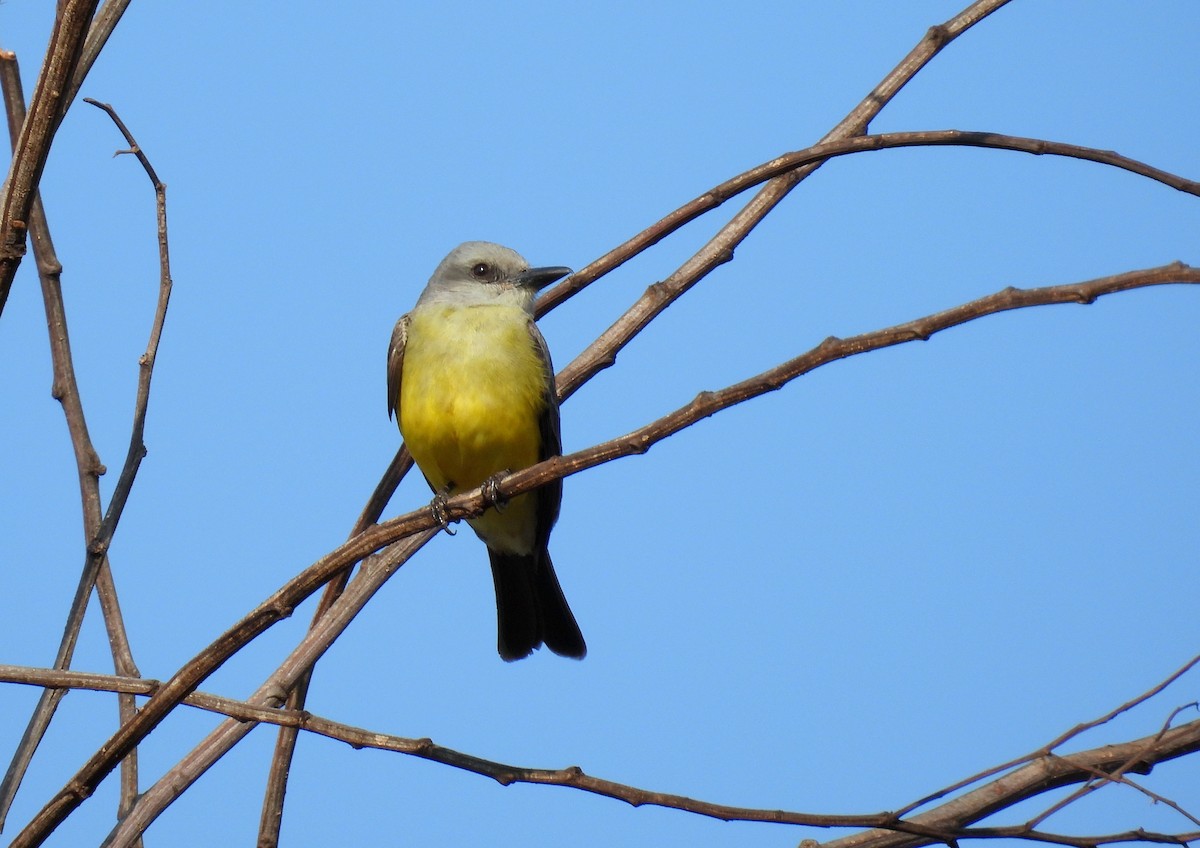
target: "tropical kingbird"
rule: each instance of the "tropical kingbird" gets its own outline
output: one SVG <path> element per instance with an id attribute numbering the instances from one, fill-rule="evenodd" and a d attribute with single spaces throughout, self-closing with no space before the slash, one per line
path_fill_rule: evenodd
<path id="1" fill-rule="evenodd" d="M 393 333 L 388 356 L 388 403 L 414 461 L 439 499 L 479 487 L 500 474 L 521 469 L 561 453 L 559 413 L 550 354 L 532 314 L 537 291 L 572 272 L 568 267 L 531 268 L 517 252 L 493 243 L 474 241 L 459 245 L 438 265 L 412 311 L 400 318 Z M 467 522 L 488 547 L 496 594 L 499 654 L 506 662 L 522 658 L 544 643 L 553 653 L 582 659 L 587 647 L 556 576 L 546 545 L 559 511 L 563 483 L 557 480 L 491 508 Z"/>

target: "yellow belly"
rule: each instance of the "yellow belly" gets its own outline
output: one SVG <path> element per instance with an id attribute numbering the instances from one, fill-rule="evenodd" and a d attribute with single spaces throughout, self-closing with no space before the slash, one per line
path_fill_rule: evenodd
<path id="1" fill-rule="evenodd" d="M 410 316 L 398 407 L 400 431 L 417 465 L 435 489 L 456 493 L 477 487 L 497 472 L 528 467 L 541 458 L 539 421 L 545 409 L 546 367 L 528 331 L 528 316 L 522 309 L 505 306 L 431 307 L 415 310 Z M 532 494 L 514 499 L 501 514 L 491 510 L 470 524 L 490 546 L 523 554 L 533 548 L 536 525 L 536 502 Z"/>

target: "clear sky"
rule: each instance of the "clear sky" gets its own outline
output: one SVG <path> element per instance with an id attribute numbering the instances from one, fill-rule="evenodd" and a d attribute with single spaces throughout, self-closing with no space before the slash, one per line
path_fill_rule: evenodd
<path id="1" fill-rule="evenodd" d="M 830 813 L 877 813 L 1027 751 L 1146 690 L 1197 653 L 1200 290 L 1175 286 L 990 317 L 916 343 L 842 361 L 689 429 L 648 452 L 569 479 L 551 551 L 591 652 L 581 664 L 544 653 L 512 665 L 496 657 L 493 597 L 484 548 L 469 531 L 439 537 L 381 591 L 320 664 L 308 707 L 330 718 L 526 766 L 569 766 L 645 788 L 730 804 Z M 962 0 L 631 4 L 134 3 L 81 93 L 115 105 L 168 184 L 174 291 L 151 396 L 145 460 L 111 554 L 136 659 L 144 676 L 164 678 L 290 577 L 342 541 L 399 442 L 385 411 L 385 351 L 391 329 L 448 249 L 469 238 L 505 242 L 536 264 L 582 266 L 710 186 L 823 135 Z M 722 267 L 676 304 L 562 409 L 564 448 L 573 451 L 615 436 L 821 342 L 911 320 L 1001 289 L 1065 283 L 1182 260 L 1199 265 L 1200 201 L 1158 184 L 1094 164 L 996 151 L 939 149 L 871 153 L 832 162 L 793 193 Z M 1109 149 L 1199 178 L 1195 2 L 1015 1 L 946 49 L 874 122 L 874 131 L 957 128 L 1029 135 Z M 284 844 L 783 846 L 839 833 L 709 820 L 552 787 L 508 786 L 421 760 L 302 738 L 283 825 Z M 43 182 L 91 434 L 114 482 L 125 452 L 137 373 L 157 293 L 153 193 L 106 116 L 78 102 L 61 128 Z M 50 664 L 84 553 L 73 459 L 51 378 L 40 292 L 27 259 L 0 322 L 0 662 Z M 150 846 L 252 845 L 274 733 L 260 727 L 150 829 Z M 728 219 L 736 203 L 699 221 L 578 296 L 540 322 L 560 368 Z M 114 730 L 110 695 L 69 694 L 10 817 L 10 837 Z M 1046 825 L 1065 832 L 1188 828 L 1179 817 L 1126 789 L 1113 790 Z M 308 624 L 311 602 L 203 684 L 205 690 L 243 698 L 277 665 Z M 0 46 L 18 51 L 31 92 L 53 4 L 11 0 L 0 6 Z M 183 755 L 217 719 L 182 709 L 141 748 L 147 781 Z M 112 824 L 116 782 L 110 779 L 49 841 L 58 846 L 97 844 Z M 1200 686 L 1196 673 L 1083 747 L 1150 734 Z M 7 761 L 38 692 L 0 685 L 0 757 Z M 1197 762 L 1161 766 L 1149 785 L 1197 811 Z M 92 607 L 74 666 L 111 670 L 101 621 Z M 408 478 L 386 514 L 404 513 L 429 501 L 423 480 Z"/>

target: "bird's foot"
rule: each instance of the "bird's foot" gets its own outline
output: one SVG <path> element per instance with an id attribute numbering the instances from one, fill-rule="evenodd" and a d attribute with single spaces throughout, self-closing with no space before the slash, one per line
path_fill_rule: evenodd
<path id="1" fill-rule="evenodd" d="M 510 474 L 511 470 L 505 469 L 491 476 L 484 481 L 481 487 L 482 494 L 486 502 L 490 503 L 499 512 L 503 512 L 510 500 L 500 491 L 499 484 L 501 479 Z"/>
<path id="2" fill-rule="evenodd" d="M 440 491 L 436 492 L 430 504 L 429 508 L 434 519 L 442 530 L 449 535 L 455 535 L 457 531 L 451 527 L 448 519 L 446 506 L 449 492 L 449 487 Z"/>

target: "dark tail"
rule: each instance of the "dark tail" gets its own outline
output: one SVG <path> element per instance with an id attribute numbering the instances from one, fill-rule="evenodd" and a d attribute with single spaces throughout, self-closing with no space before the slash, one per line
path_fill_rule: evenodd
<path id="1" fill-rule="evenodd" d="M 544 549 L 538 554 L 524 556 L 496 552 L 489 548 L 489 554 L 496 592 L 499 654 L 506 662 L 523 658 L 544 643 L 553 653 L 581 660 L 586 654 L 586 644 L 556 577 L 548 552 Z"/>

